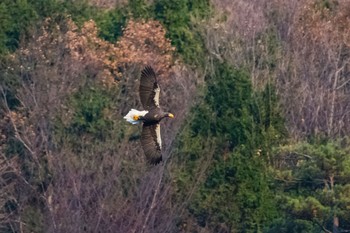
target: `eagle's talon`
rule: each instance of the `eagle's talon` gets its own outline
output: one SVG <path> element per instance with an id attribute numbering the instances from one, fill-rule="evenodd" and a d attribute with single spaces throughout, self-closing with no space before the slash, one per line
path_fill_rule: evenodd
<path id="1" fill-rule="evenodd" d="M 138 115 L 134 115 L 133 118 L 135 121 L 139 120 L 139 116 Z"/>

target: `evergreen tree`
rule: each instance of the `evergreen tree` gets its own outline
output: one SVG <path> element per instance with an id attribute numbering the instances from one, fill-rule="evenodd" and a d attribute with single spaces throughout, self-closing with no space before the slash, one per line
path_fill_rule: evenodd
<path id="1" fill-rule="evenodd" d="M 282 188 L 279 198 L 280 203 L 283 208 L 286 219 L 276 224 L 269 232 L 296 232 L 297 230 L 305 232 L 319 232 L 320 230 L 337 232 L 348 231 L 350 228 L 350 212 L 347 206 L 350 204 L 350 186 L 349 182 L 350 176 L 350 149 L 348 140 L 332 141 L 306 143 L 302 143 L 287 147 L 280 147 L 276 154 L 280 158 L 288 159 L 293 159 L 294 166 L 283 166 L 276 170 L 276 177 L 279 182 L 278 186 Z M 281 231 L 281 229 L 288 229 L 288 231 Z"/>
<path id="2" fill-rule="evenodd" d="M 179 184 L 182 188 L 186 188 L 184 183 L 198 182 L 196 175 L 199 171 L 193 168 L 207 162 L 209 164 L 201 185 L 189 205 L 189 210 L 196 219 L 200 226 L 209 228 L 213 231 L 218 232 L 223 228 L 227 231 L 250 232 L 262 232 L 264 226 L 273 219 L 276 213 L 276 207 L 273 202 L 274 198 L 269 186 L 270 181 L 267 170 L 267 155 L 272 147 L 267 145 L 270 135 L 283 134 L 274 129 L 274 134 L 268 132 L 271 128 L 280 129 L 280 116 L 274 112 L 276 98 L 272 97 L 265 92 L 254 94 L 247 72 L 233 68 L 227 64 L 216 62 L 215 67 L 215 72 L 206 78 L 207 88 L 204 100 L 196 109 L 188 132 L 184 136 L 184 142 L 180 141 L 180 158 L 189 159 L 187 177 L 185 172 L 181 172 Z M 258 107 L 256 103 L 260 101 L 266 103 Z"/>

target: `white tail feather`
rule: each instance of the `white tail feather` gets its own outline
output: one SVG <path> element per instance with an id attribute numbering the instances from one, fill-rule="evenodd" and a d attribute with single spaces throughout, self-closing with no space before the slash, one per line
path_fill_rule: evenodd
<path id="1" fill-rule="evenodd" d="M 131 109 L 125 117 L 124 115 L 124 119 L 127 119 L 125 120 L 132 124 L 137 124 L 143 122 L 140 120 L 134 120 L 134 118 L 132 118 L 136 115 L 139 116 L 143 116 L 147 114 L 149 112 L 147 111 L 141 111 L 133 109 Z"/>

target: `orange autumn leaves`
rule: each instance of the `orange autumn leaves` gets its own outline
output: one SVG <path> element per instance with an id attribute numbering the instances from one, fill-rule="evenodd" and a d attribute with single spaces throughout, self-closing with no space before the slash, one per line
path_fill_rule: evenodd
<path id="1" fill-rule="evenodd" d="M 139 21 L 130 20 L 127 25 L 123 32 L 123 36 L 120 41 L 117 42 L 117 49 L 121 52 L 120 63 L 136 63 L 145 65 L 148 64 L 154 65 L 156 69 L 162 73 L 166 72 L 172 64 L 172 54 L 175 48 L 171 46 L 170 40 L 165 37 L 166 31 L 158 21 L 151 20 L 146 22 L 145 20 Z"/>
<path id="2" fill-rule="evenodd" d="M 67 33 L 68 43 L 68 47 L 71 55 L 77 62 L 94 62 L 101 70 L 98 74 L 100 80 L 108 86 L 114 84 L 116 79 L 121 78 L 122 75 L 119 71 L 119 69 L 132 64 L 146 65 L 149 64 L 153 65 L 158 72 L 162 74 L 167 73 L 172 63 L 172 54 L 175 48 L 171 46 L 170 40 L 165 37 L 165 31 L 161 24 L 157 21 L 152 20 L 146 21 L 142 20 L 138 21 L 131 19 L 123 30 L 123 35 L 120 40 L 113 44 L 98 37 L 98 28 L 93 20 L 84 23 L 83 27 L 79 30 L 72 20 L 68 20 L 69 29 Z"/>

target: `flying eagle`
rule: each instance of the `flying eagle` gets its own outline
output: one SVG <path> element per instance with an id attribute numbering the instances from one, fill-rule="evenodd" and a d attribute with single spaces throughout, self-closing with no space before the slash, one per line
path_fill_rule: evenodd
<path id="1" fill-rule="evenodd" d="M 150 66 L 146 66 L 141 73 L 141 77 L 139 91 L 140 99 L 144 109 L 144 111 L 140 111 L 133 109 L 130 110 L 128 114 L 124 117 L 127 121 L 133 124 L 137 124 L 143 122 L 141 137 L 141 144 L 146 157 L 149 163 L 153 164 L 157 164 L 162 161 L 162 153 L 161 155 L 162 144 L 160 130 L 160 122 L 164 117 L 174 118 L 173 113 L 165 112 L 160 108 L 159 103 L 160 90 L 154 70 Z"/>

